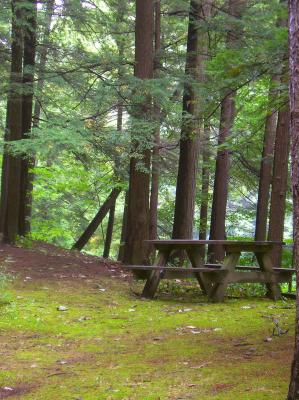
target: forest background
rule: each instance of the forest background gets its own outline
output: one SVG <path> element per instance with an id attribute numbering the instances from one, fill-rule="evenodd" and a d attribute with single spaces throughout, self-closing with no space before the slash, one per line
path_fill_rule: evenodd
<path id="1" fill-rule="evenodd" d="M 173 220 L 183 120 L 191 117 L 199 126 L 198 160 L 196 167 L 195 215 L 192 238 L 209 237 L 213 197 L 217 176 L 215 159 L 227 159 L 224 195 L 222 207 L 227 210 L 222 218 L 227 237 L 253 237 L 257 235 L 256 228 L 257 203 L 263 168 L 268 165 L 272 187 L 272 197 L 269 190 L 266 212 L 266 223 L 269 240 L 292 239 L 291 215 L 292 211 L 290 184 L 282 185 L 282 181 L 288 182 L 288 142 L 279 147 L 278 140 L 289 139 L 285 123 L 288 86 L 286 74 L 287 62 L 287 8 L 285 3 L 274 0 L 256 1 L 204 2 L 195 23 L 190 12 L 190 3 L 185 0 L 170 0 L 166 2 L 156 2 L 156 28 L 159 22 L 159 38 L 155 37 L 154 78 L 142 81 L 134 75 L 135 31 L 135 2 L 122 0 L 94 1 L 60 1 L 46 0 L 37 4 L 36 49 L 33 84 L 33 124 L 30 136 L 13 143 L 10 149 L 16 154 L 34 159 L 33 173 L 32 210 L 27 236 L 35 240 L 44 240 L 68 248 L 72 247 L 106 200 L 110 199 L 108 211 L 95 233 L 84 249 L 94 254 L 117 257 L 123 229 L 124 213 L 129 180 L 129 162 L 133 155 L 137 161 L 137 170 L 159 176 L 157 218 L 157 234 L 159 238 L 170 238 L 173 232 Z M 1 0 L 2 8 L 0 19 L 0 65 L 1 73 L 0 126 L 3 136 L 7 125 L 7 94 L 10 88 L 11 30 L 12 17 L 10 1 Z M 189 21 L 195 26 L 200 38 L 199 51 L 201 72 L 196 76 L 185 68 Z M 234 107 L 228 131 L 221 137 L 221 115 L 225 101 L 233 96 Z M 182 113 L 183 95 L 189 85 L 196 97 L 197 113 Z M 153 107 L 151 118 L 139 118 L 135 105 L 142 103 L 147 96 L 151 96 Z M 149 170 L 145 164 L 141 155 L 148 149 L 153 149 L 153 162 Z M 271 126 L 270 145 L 265 151 L 267 132 Z M 35 1 L 23 2 L 29 11 L 34 9 Z M 110 248 L 111 229 L 113 225 L 113 237 Z M 282 208 L 278 214 L 275 204 Z"/>

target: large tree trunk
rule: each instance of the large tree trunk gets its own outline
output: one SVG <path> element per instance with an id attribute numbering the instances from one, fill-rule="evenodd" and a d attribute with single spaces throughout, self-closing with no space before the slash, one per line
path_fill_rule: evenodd
<path id="1" fill-rule="evenodd" d="M 144 242 L 149 236 L 149 196 L 150 176 L 148 172 L 138 169 L 137 158 L 131 158 L 130 164 L 129 192 L 126 237 L 124 255 L 124 261 L 128 264 L 141 264 L 147 262 L 148 254 L 148 247 Z M 140 79 L 151 79 L 153 75 L 153 0 L 136 0 L 135 50 L 135 76 Z M 148 122 L 150 115 L 150 105 L 147 99 L 142 104 L 136 105 L 134 117 Z M 150 149 L 141 150 L 138 140 L 133 143 L 133 147 L 142 153 L 142 159 L 143 167 L 148 171 L 150 168 L 150 161 L 151 155 Z"/>
<path id="2" fill-rule="evenodd" d="M 285 210 L 286 198 L 288 183 L 288 163 L 290 138 L 289 131 L 289 118 L 290 120 L 289 105 L 287 107 L 279 111 L 278 116 L 273 165 L 273 170 L 272 185 L 271 200 L 269 222 L 268 240 L 275 241 L 283 241 L 284 228 Z M 282 251 L 281 246 L 277 246 L 273 250 L 271 255 L 274 265 L 278 267 L 281 266 L 281 261 Z"/>
<path id="3" fill-rule="evenodd" d="M 295 345 L 289 390 L 287 400 L 299 400 L 299 155 L 299 69 L 299 0 L 289 0 L 289 38 L 290 70 L 290 123 L 291 145 L 292 186 L 293 196 L 293 221 L 294 243 L 294 263 L 296 270 L 297 291 L 296 304 L 296 318 L 295 341 Z"/>
<path id="4" fill-rule="evenodd" d="M 44 25 L 44 29 L 42 37 L 42 45 L 40 51 L 40 58 L 39 63 L 37 69 L 37 83 L 35 93 L 37 99 L 36 100 L 34 105 L 33 122 L 33 126 L 37 127 L 39 124 L 41 109 L 42 95 L 45 82 L 45 70 L 48 56 L 49 48 L 49 42 L 51 30 L 51 23 L 54 11 L 55 0 L 47 0 L 46 5 Z"/>
<path id="5" fill-rule="evenodd" d="M 271 181 L 272 177 L 273 155 L 275 136 L 277 121 L 277 113 L 273 110 L 272 105 L 275 93 L 277 95 L 277 89 L 276 87 L 279 81 L 278 76 L 274 76 L 270 82 L 269 97 L 269 110 L 266 118 L 262 157 L 260 168 L 259 187 L 256 218 L 255 235 L 255 241 L 265 241 L 267 233 L 267 223 Z"/>
<path id="6" fill-rule="evenodd" d="M 37 7 L 36 0 L 30 0 L 25 12 L 24 45 L 23 68 L 23 88 L 22 121 L 22 134 L 23 138 L 27 138 L 31 130 L 32 120 L 34 86 L 33 88 L 36 48 L 36 29 Z M 34 165 L 34 160 L 25 155 L 22 161 L 21 188 L 20 197 L 19 235 L 23 236 L 30 231 L 30 223 L 32 199 L 33 182 L 31 176 L 31 169 Z"/>
<path id="7" fill-rule="evenodd" d="M 128 206 L 127 208 L 128 202 L 128 191 L 126 191 L 124 202 L 123 211 L 122 226 L 120 243 L 118 257 L 118 261 L 119 261 L 123 262 L 124 258 L 124 245 L 126 237 L 127 223 L 127 214 Z"/>
<path id="8" fill-rule="evenodd" d="M 116 188 L 114 188 L 93 219 L 80 237 L 73 246 L 72 249 L 75 249 L 80 251 L 87 243 L 107 214 L 115 202 L 117 198 L 121 191 L 120 189 Z"/>
<path id="9" fill-rule="evenodd" d="M 197 97 L 192 82 L 187 82 L 184 86 L 182 123 L 180 143 L 180 149 L 175 204 L 173 230 L 172 235 L 173 239 L 189 239 L 193 237 L 193 226 L 196 186 L 196 178 L 197 164 L 199 152 L 199 124 L 198 120 L 199 114 L 199 106 Z M 186 81 L 199 81 L 199 68 L 200 58 L 198 53 L 199 47 L 199 36 L 198 23 L 201 13 L 201 4 L 197 1 L 191 0 L 190 5 L 187 43 L 186 64 L 185 69 Z"/>
<path id="10" fill-rule="evenodd" d="M 210 233 L 210 240 L 224 240 L 226 237 L 225 225 L 228 194 L 229 173 L 230 153 L 228 148 L 222 148 L 217 151 L 215 174 L 212 207 Z M 232 128 L 234 117 L 234 92 L 231 92 L 222 103 L 221 112 L 219 133 L 218 142 L 218 146 L 221 146 L 225 144 Z M 224 250 L 222 246 L 214 245 L 209 247 L 209 260 L 212 262 L 218 262 L 224 259 Z"/>
<path id="11" fill-rule="evenodd" d="M 155 131 L 154 146 L 152 153 L 152 167 L 151 182 L 150 203 L 150 207 L 149 238 L 153 240 L 157 238 L 157 217 L 158 201 L 159 185 L 160 163 L 159 157 L 160 153 L 160 124 L 161 110 L 158 101 L 154 100 L 154 116 L 156 120 L 157 126 Z M 155 13 L 155 36 L 155 47 L 154 70 L 154 76 L 157 77 L 159 73 L 160 67 L 161 38 L 161 7 L 160 0 L 156 0 L 154 9 Z"/>
<path id="12" fill-rule="evenodd" d="M 115 215 L 115 201 L 114 203 L 111 207 L 109 213 L 109 217 L 107 226 L 105 242 L 104 246 L 103 257 L 105 258 L 109 258 L 112 240 L 114 223 Z"/>
<path id="13" fill-rule="evenodd" d="M 210 129 L 207 125 L 204 129 L 204 132 L 202 144 L 202 170 L 201 177 L 202 175 L 201 192 L 200 217 L 199 226 L 199 240 L 206 240 L 207 233 L 208 215 L 209 194 L 210 178 L 210 168 L 209 164 L 210 158 Z M 205 256 L 205 247 L 203 246 L 200 250 L 200 254 L 203 259 Z"/>
<path id="14" fill-rule="evenodd" d="M 12 0 L 12 35 L 11 58 L 10 90 L 8 95 L 7 112 L 7 131 L 6 138 L 8 142 L 22 139 L 22 89 L 21 91 L 22 79 L 23 43 L 20 0 Z M 14 243 L 19 232 L 20 189 L 21 179 L 21 157 L 4 152 L 4 177 L 2 181 L 2 199 L 1 217 L 3 229 L 3 241 L 9 243 Z"/>
<path id="15" fill-rule="evenodd" d="M 232 89 L 227 92 L 221 106 L 220 123 L 218 141 L 218 146 L 223 146 L 217 152 L 214 185 L 212 207 L 211 217 L 210 236 L 210 240 L 224 240 L 226 236 L 225 224 L 228 195 L 229 175 L 230 153 L 229 149 L 224 147 L 230 134 L 233 125 L 235 112 L 235 91 Z M 228 11 L 231 16 L 240 19 L 243 9 L 246 4 L 246 0 L 228 0 Z M 224 256 L 224 250 L 223 246 L 209 246 L 209 260 L 212 262 L 218 262 L 223 260 Z M 232 26 L 227 35 L 227 48 L 233 47 L 237 44 L 238 40 L 242 33 L 237 26 Z"/>
<path id="16" fill-rule="evenodd" d="M 209 198 L 210 176 L 210 168 L 209 164 L 210 158 L 210 130 L 209 121 L 204 121 L 201 138 L 202 155 L 201 186 L 200 220 L 199 223 L 199 240 L 205 240 L 207 235 L 208 215 Z M 200 35 L 199 50 L 199 56 L 201 59 L 199 64 L 200 70 L 200 80 L 204 82 L 206 79 L 204 68 L 204 62 L 208 60 L 209 45 L 208 47 L 209 39 L 208 31 L 206 30 Z M 202 18 L 206 21 L 211 15 L 211 9 L 212 5 L 207 1 L 202 1 Z M 205 258 L 206 246 L 202 246 L 199 251 L 202 258 Z"/>

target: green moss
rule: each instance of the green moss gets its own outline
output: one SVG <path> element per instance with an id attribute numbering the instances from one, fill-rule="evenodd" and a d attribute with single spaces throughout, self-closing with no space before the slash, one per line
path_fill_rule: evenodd
<path id="1" fill-rule="evenodd" d="M 15 281 L 9 292 L 10 303 L 0 308 L 0 319 L 1 346 L 4 350 L 5 372 L 0 373 L 0 386 L 19 386 L 28 385 L 28 390 L 22 394 L 22 399 L 64 400 L 80 398 L 86 400 L 109 399 L 174 399 L 178 398 L 223 400 L 236 398 L 252 400 L 283 398 L 286 392 L 292 348 L 294 305 L 291 301 L 274 303 L 262 298 L 231 299 L 222 304 L 208 304 L 205 298 L 198 296 L 192 297 L 192 291 L 180 300 L 181 293 L 173 293 L 171 297 L 165 292 L 160 292 L 159 300 L 149 301 L 141 300 L 130 293 L 126 283 L 106 279 L 100 281 L 100 287 L 105 288 L 105 292 L 100 291 L 93 282 L 54 282 L 40 283 Z M 282 327 L 287 327 L 290 332 L 269 342 L 263 340 L 272 333 L 275 318 Z M 56 310 L 61 305 L 67 307 L 66 311 Z"/>

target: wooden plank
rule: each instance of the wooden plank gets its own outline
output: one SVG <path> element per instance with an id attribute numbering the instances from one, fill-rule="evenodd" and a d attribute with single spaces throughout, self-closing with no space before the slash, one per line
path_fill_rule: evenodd
<path id="1" fill-rule="evenodd" d="M 246 270 L 259 271 L 261 270 L 259 266 L 244 266 L 239 265 L 234 268 L 237 270 Z M 294 268 L 282 267 L 276 267 L 272 269 L 277 272 L 294 273 L 296 273 L 296 271 Z M 205 267 L 210 268 L 220 268 L 222 267 L 221 264 L 205 264 Z"/>
<path id="2" fill-rule="evenodd" d="M 205 277 L 202 272 L 203 272 L 204 266 L 204 261 L 201 256 L 199 250 L 198 252 L 198 248 L 190 247 L 186 249 L 187 254 L 193 268 L 195 270 L 201 269 L 201 271 L 196 273 L 195 275 L 200 286 L 204 294 L 208 295 L 212 287 L 212 283 L 209 281 L 207 281 Z"/>
<path id="3" fill-rule="evenodd" d="M 202 275 L 207 283 L 214 283 L 221 284 L 228 271 L 225 269 L 196 268 L 161 267 L 156 266 L 135 266 L 131 269 L 139 270 L 160 271 L 160 279 L 178 279 L 182 278 L 186 279 L 191 278 L 195 278 L 198 273 Z M 260 271 L 254 271 L 230 272 L 227 278 L 227 283 L 276 283 L 289 282 L 292 278 L 292 271 L 284 271 L 269 273 L 271 272 L 264 272 Z"/>
<path id="4" fill-rule="evenodd" d="M 197 273 L 213 271 L 213 270 L 218 271 L 221 269 L 222 265 L 212 264 L 205 264 L 205 268 L 199 268 L 193 267 L 195 268 L 175 267 L 165 267 L 150 265 L 138 266 L 140 265 L 123 265 L 121 269 L 128 270 L 138 270 L 151 271 L 156 270 L 167 271 L 171 271 L 180 273 L 189 272 Z M 290 275 L 295 274 L 296 270 L 292 268 L 273 268 L 273 272 L 279 272 L 283 274 Z M 261 271 L 261 268 L 256 266 L 236 266 L 235 269 L 239 271 Z"/>
<path id="5" fill-rule="evenodd" d="M 205 271 L 206 272 L 210 272 L 214 270 L 211 268 L 196 268 L 176 267 L 171 267 L 155 265 L 147 266 L 130 265 L 126 265 L 121 268 L 125 269 L 134 270 L 157 271 L 155 270 L 164 271 L 169 271 L 180 272 L 184 273 L 186 271 L 195 273 L 197 272 L 201 272 Z M 214 268 L 215 272 L 219 271 L 219 268 Z"/>
<path id="6" fill-rule="evenodd" d="M 161 279 L 185 279 L 196 278 L 199 273 L 207 286 L 212 286 L 212 283 L 217 282 L 221 282 L 227 271 L 223 269 L 221 270 L 218 269 L 214 271 L 210 270 L 211 269 L 199 272 L 195 272 L 194 269 L 185 269 L 185 271 L 183 272 L 174 270 L 168 271 L 170 270 L 163 270 L 161 274 Z"/>
<path id="7" fill-rule="evenodd" d="M 161 277 L 161 269 L 156 269 L 158 270 L 152 270 L 151 274 L 147 280 L 142 293 L 142 296 L 146 298 L 153 298 L 155 294 L 159 284 Z M 165 248 L 159 252 L 155 266 L 159 266 L 164 267 L 167 263 L 171 250 L 169 247 Z"/>
<path id="8" fill-rule="evenodd" d="M 276 241 L 247 241 L 225 240 L 196 240 L 176 239 L 172 239 L 170 240 L 148 240 L 145 242 L 157 245 L 161 245 L 165 246 L 172 245 L 170 246 L 183 245 L 204 245 L 208 244 L 223 245 L 232 245 L 236 246 L 241 245 L 250 245 L 265 246 L 282 245 L 286 244 L 284 242 Z"/>
<path id="9" fill-rule="evenodd" d="M 257 244 L 253 242 L 251 243 L 242 243 L 236 244 L 238 243 L 232 244 L 228 243 L 223 245 L 226 252 L 228 253 L 237 252 L 235 251 L 243 252 L 264 253 L 272 249 L 275 245 L 273 244 Z"/>
<path id="10" fill-rule="evenodd" d="M 234 252 L 236 253 L 231 253 L 226 255 L 223 264 L 223 269 L 227 270 L 226 273 L 221 282 L 215 284 L 209 295 L 210 299 L 215 302 L 223 301 L 227 287 L 230 281 L 230 278 L 239 260 L 240 256 L 240 252 Z"/>
<path id="11" fill-rule="evenodd" d="M 288 273 L 288 272 L 293 274 L 296 273 L 296 269 L 292 268 L 285 268 L 281 267 L 281 268 L 276 267 L 274 268 L 273 269 L 273 270 L 279 272 L 283 272 Z"/>
<path id="12" fill-rule="evenodd" d="M 273 265 L 271 257 L 269 253 L 269 252 L 265 253 L 255 253 L 258 262 L 262 271 L 273 273 Z M 280 288 L 277 283 L 266 283 L 266 286 L 268 290 L 267 296 L 274 300 L 280 299 L 282 297 Z"/>
<path id="13" fill-rule="evenodd" d="M 277 272 L 269 273 L 271 272 L 255 272 L 249 271 L 251 272 L 234 272 L 230 273 L 227 279 L 229 283 L 256 283 L 273 284 L 278 283 L 289 282 L 292 278 L 292 276 Z"/>

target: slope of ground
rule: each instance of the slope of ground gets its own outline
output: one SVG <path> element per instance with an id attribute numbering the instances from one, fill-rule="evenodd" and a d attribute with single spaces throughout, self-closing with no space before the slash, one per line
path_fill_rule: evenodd
<path id="1" fill-rule="evenodd" d="M 169 295 L 162 288 L 156 301 L 144 301 L 134 294 L 140 287 L 133 284 L 129 276 L 121 271 L 120 265 L 94 257 L 59 249 L 53 246 L 39 244 L 32 249 L 4 246 L 0 247 L 1 264 L 12 278 L 2 290 L 0 309 L 0 399 L 49 400 L 115 400 L 119 399 L 174 400 L 184 399 L 229 400 L 237 398 L 242 400 L 283 399 L 287 391 L 293 344 L 294 301 L 282 301 L 275 303 L 262 298 L 230 299 L 223 304 L 208 304 L 205 299 L 192 290 L 184 294 L 174 291 Z"/>

